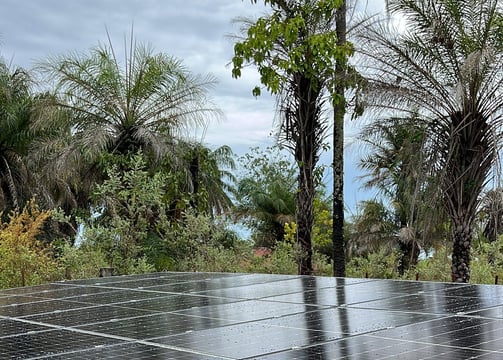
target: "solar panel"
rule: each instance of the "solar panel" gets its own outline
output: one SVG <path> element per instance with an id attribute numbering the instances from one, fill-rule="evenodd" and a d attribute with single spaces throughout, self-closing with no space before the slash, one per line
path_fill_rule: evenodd
<path id="1" fill-rule="evenodd" d="M 259 274 L 201 273 L 166 273 L 122 276 L 59 282 L 38 286 L 0 290 L 0 359 L 258 359 L 277 360 L 286 359 L 471 359 L 503 359 L 503 286 L 404 281 Z"/>

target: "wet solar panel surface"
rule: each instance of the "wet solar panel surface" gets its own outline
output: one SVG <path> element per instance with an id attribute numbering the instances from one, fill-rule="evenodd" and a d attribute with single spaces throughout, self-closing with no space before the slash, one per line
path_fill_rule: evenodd
<path id="1" fill-rule="evenodd" d="M 0 290 L 0 359 L 266 359 L 270 360 L 295 359 L 503 359 L 503 286 L 363 279 L 295 276 L 291 275 L 209 273 L 156 273 L 143 275 L 112 277 L 54 283 L 40 286 Z"/>

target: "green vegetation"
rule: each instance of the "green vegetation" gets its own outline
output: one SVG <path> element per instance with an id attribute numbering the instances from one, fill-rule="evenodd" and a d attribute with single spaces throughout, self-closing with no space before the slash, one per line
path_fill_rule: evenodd
<path id="1" fill-rule="evenodd" d="M 503 99 L 501 92 L 503 81 L 503 49 L 501 37 L 502 29 L 501 23 L 502 9 L 501 2 L 494 0 L 425 1 L 387 0 L 388 11 L 403 20 L 403 29 L 398 31 L 386 20 L 375 26 L 368 26 L 360 29 L 358 38 L 361 52 L 368 66 L 365 72 L 367 79 L 366 104 L 374 109 L 382 110 L 383 117 L 389 117 L 390 111 L 402 118 L 415 118 L 425 131 L 426 147 L 422 149 L 423 164 L 429 165 L 421 171 L 422 178 L 433 183 L 419 183 L 417 188 L 422 189 L 430 184 L 438 191 L 430 197 L 441 205 L 451 224 L 452 263 L 451 270 L 453 282 L 470 282 L 471 247 L 474 242 L 475 223 L 483 191 L 495 168 L 499 168 L 503 114 Z M 416 214 L 412 210 L 409 221 L 414 223 Z"/>
<path id="2" fill-rule="evenodd" d="M 302 256 L 298 259 L 299 274 L 311 274 L 313 270 L 313 248 L 312 229 L 314 221 L 313 204 L 316 194 L 316 168 L 327 134 L 329 120 L 324 115 L 324 104 L 328 93 L 333 107 L 344 106 L 344 91 L 347 87 L 348 79 L 335 78 L 341 75 L 341 66 L 345 66 L 348 57 L 352 55 L 354 50 L 351 42 L 339 41 L 336 29 L 337 18 L 342 15 L 336 11 L 344 4 L 342 0 L 298 1 L 264 0 L 271 8 L 271 14 L 258 18 L 254 23 L 244 22 L 244 39 L 235 43 L 232 75 L 239 79 L 242 67 L 247 64 L 255 65 L 261 77 L 260 81 L 265 88 L 278 99 L 278 110 L 281 114 L 281 125 L 278 132 L 280 141 L 293 155 L 297 166 L 297 190 L 295 196 L 296 240 L 302 251 Z M 262 92 L 257 85 L 253 90 L 253 95 L 258 96 Z M 342 193 L 337 197 L 342 199 Z"/>
<path id="3" fill-rule="evenodd" d="M 264 1 L 273 11 L 255 21 L 244 21 L 245 37 L 235 44 L 232 75 L 236 78 L 247 63 L 257 66 L 263 87 L 279 98 L 280 127 L 277 145 L 265 149 L 253 148 L 237 159 L 228 145 L 211 148 L 183 137 L 184 131 L 208 125 L 221 114 L 212 104 L 209 94 L 215 79 L 191 74 L 179 60 L 132 41 L 121 60 L 111 45 L 91 49 L 88 54 L 53 57 L 32 72 L 8 66 L 0 60 L 0 288 L 31 285 L 56 280 L 96 277 L 101 269 L 113 269 L 115 275 L 159 271 L 199 271 L 289 273 L 441 281 L 468 281 L 491 284 L 503 280 L 503 191 L 500 183 L 489 181 L 498 171 L 503 113 L 502 4 L 494 0 L 426 1 L 390 0 L 387 7 L 392 14 L 408 15 L 401 32 L 389 26 L 389 18 L 359 26 L 353 45 L 345 41 L 345 1 L 331 0 Z M 342 117 L 353 99 L 359 116 L 364 109 L 374 110 L 358 136 L 366 151 L 360 162 L 365 187 L 378 190 L 378 197 L 359 203 L 357 212 L 350 219 L 342 215 Z M 323 168 L 317 165 L 331 126 L 334 133 L 334 186 L 331 194 L 327 194 Z M 362 56 L 361 77 L 346 61 L 356 48 Z M 53 80 L 42 94 L 34 90 L 40 75 Z M 333 110 L 334 124 L 323 115 Z M 358 84 L 358 92 L 346 90 Z"/>

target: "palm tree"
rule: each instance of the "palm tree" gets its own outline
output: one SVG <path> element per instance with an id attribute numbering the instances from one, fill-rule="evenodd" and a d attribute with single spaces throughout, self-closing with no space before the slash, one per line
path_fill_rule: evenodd
<path id="1" fill-rule="evenodd" d="M 360 256 L 365 256 L 371 253 L 381 251 L 389 253 L 397 247 L 397 233 L 399 229 L 393 215 L 381 201 L 375 200 L 368 200 L 362 202 L 359 207 L 359 212 L 353 218 L 351 232 L 351 239 L 348 243 L 348 250 L 350 257 L 355 255 Z"/>
<path id="2" fill-rule="evenodd" d="M 276 148 L 268 148 L 265 153 L 259 153 L 256 148 L 240 159 L 244 169 L 247 170 L 246 174 L 238 180 L 236 191 L 236 208 L 234 212 L 237 219 L 242 220 L 252 229 L 256 246 L 263 246 L 272 248 L 279 242 L 284 241 L 285 229 L 285 224 L 295 221 L 295 195 L 297 187 L 295 166 L 289 161 L 280 156 Z"/>
<path id="3" fill-rule="evenodd" d="M 385 110 L 409 113 L 418 112 L 418 117 L 427 121 L 432 171 L 437 179 L 453 228 L 452 279 L 457 282 L 468 282 L 470 278 L 470 251 L 472 239 L 472 230 L 480 195 L 495 162 L 497 153 L 500 149 L 500 134 L 503 117 L 503 98 L 501 91 L 503 84 L 503 20 L 501 1 L 493 0 L 426 1 L 422 0 L 388 0 L 389 12 L 398 15 L 404 26 L 401 32 L 391 31 L 390 27 L 380 26 L 368 27 L 359 34 L 362 44 L 361 52 L 369 62 L 368 73 L 369 84 L 367 101 L 369 105 Z"/>
<path id="4" fill-rule="evenodd" d="M 105 153 L 116 155 L 135 154 L 139 149 L 155 163 L 159 162 L 176 144 L 175 138 L 181 135 L 184 129 L 204 124 L 208 118 L 220 114 L 209 102 L 208 90 L 215 83 L 213 78 L 192 75 L 179 60 L 162 53 L 154 53 L 150 47 L 136 43 L 131 36 L 131 42 L 122 64 L 117 57 L 112 45 L 93 48 L 89 54 L 81 55 L 76 54 L 52 58 L 40 65 L 40 70 L 56 82 L 56 106 L 68 110 L 71 129 L 71 141 L 55 156 L 55 163 L 60 164 L 59 169 L 68 168 L 81 169 L 83 162 L 89 168 L 96 167 L 99 158 Z"/>
<path id="5" fill-rule="evenodd" d="M 484 221 L 483 236 L 490 242 L 495 242 L 502 233 L 503 235 L 503 189 L 499 187 L 487 191 L 482 198 L 480 206 L 479 213 L 482 217 Z"/>
<path id="6" fill-rule="evenodd" d="M 237 190 L 239 195 L 238 200 L 240 203 L 236 211 L 238 218 L 244 218 L 248 219 L 247 223 L 256 230 L 254 234 L 255 242 L 255 246 L 263 246 L 272 248 L 279 242 L 284 241 L 285 231 L 285 224 L 294 221 L 295 217 L 295 192 L 290 188 L 286 188 L 280 179 L 266 185 L 259 182 L 253 179 L 242 179 Z"/>
<path id="7" fill-rule="evenodd" d="M 189 172 L 186 185 L 186 193 L 191 194 L 191 206 L 198 211 L 202 211 L 210 214 L 210 216 L 219 215 L 223 214 L 229 211 L 233 205 L 230 196 L 234 193 L 234 189 L 233 185 L 236 180 L 231 170 L 235 170 L 235 164 L 233 158 L 233 153 L 230 147 L 224 145 L 213 150 L 200 143 L 185 143 L 185 147 L 181 146 L 183 153 L 181 155 L 185 160 L 185 168 L 181 169 Z"/>
<path id="8" fill-rule="evenodd" d="M 0 64 L 0 210 L 6 214 L 13 210 L 19 210 L 32 195 L 33 184 L 30 180 L 30 172 L 27 167 L 25 157 L 35 136 L 32 127 L 32 121 L 33 99 L 30 93 L 30 78 L 27 72 L 19 68 L 13 70 L 2 60 Z"/>
<path id="9" fill-rule="evenodd" d="M 430 185 L 423 177 L 425 173 L 424 169 L 428 160 L 423 158 L 426 142 L 424 124 L 414 117 L 409 119 L 391 118 L 375 123 L 371 123 L 363 128 L 359 136 L 360 140 L 369 148 L 368 154 L 361 159 L 360 167 L 369 172 L 362 178 L 366 178 L 365 187 L 370 188 L 377 188 L 380 193 L 391 202 L 394 212 L 398 229 L 397 238 L 402 254 L 399 269 L 401 274 L 411 266 L 416 265 L 420 250 L 420 233 L 426 234 L 425 224 L 420 222 L 420 218 L 427 214 L 420 214 L 420 210 L 425 208 L 428 189 Z"/>

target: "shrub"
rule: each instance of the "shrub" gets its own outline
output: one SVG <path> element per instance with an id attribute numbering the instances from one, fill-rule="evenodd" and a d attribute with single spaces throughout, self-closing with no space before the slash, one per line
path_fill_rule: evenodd
<path id="1" fill-rule="evenodd" d="M 364 278 L 365 277 L 373 278 L 390 279 L 398 277 L 397 265 L 399 256 L 398 252 L 389 253 L 381 250 L 381 251 L 375 253 L 371 253 L 366 256 L 354 257 L 349 261 L 346 267 L 346 272 L 348 277 Z"/>
<path id="2" fill-rule="evenodd" d="M 38 239 L 45 221 L 51 216 L 49 211 L 40 211 L 34 201 L 30 201 L 23 210 L 22 212 L 13 211 L 9 216 L 9 221 L 0 225 L 0 287 L 15 287 L 38 284 L 56 279 L 60 276 L 58 264 L 54 258 L 54 250 L 52 246 L 44 243 Z"/>
<path id="3" fill-rule="evenodd" d="M 414 280 L 418 276 L 420 281 L 432 281 L 451 282 L 451 266 L 450 268 L 451 261 L 449 257 L 450 254 L 444 245 L 435 251 L 432 256 L 425 259 L 419 260 L 415 268 L 412 268 L 405 272 L 403 278 Z"/>
<path id="4" fill-rule="evenodd" d="M 68 279 L 80 279 L 98 277 L 100 268 L 109 267 L 105 254 L 98 248 L 94 248 L 86 245 L 82 245 L 79 247 L 74 247 L 67 243 L 64 243 L 59 249 L 61 254 L 59 258 L 60 263 L 65 272 L 65 277 Z"/>

